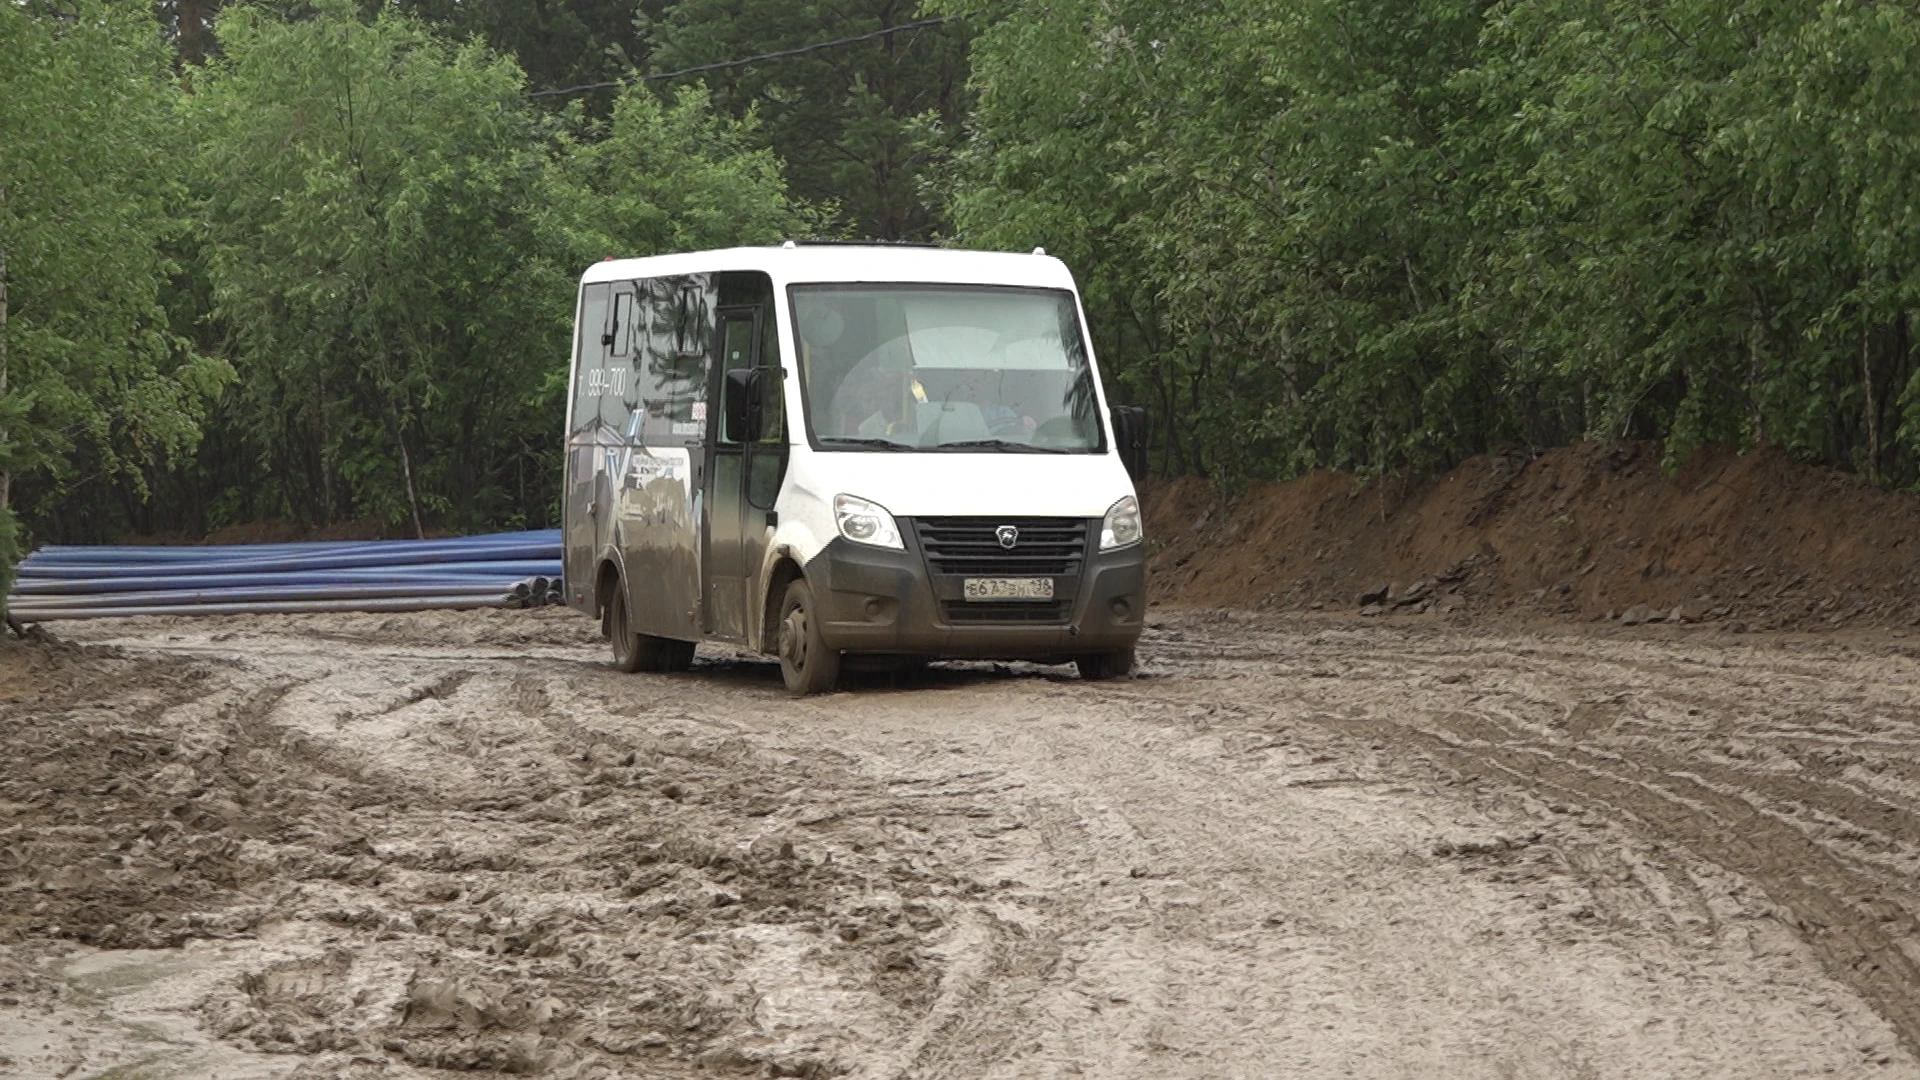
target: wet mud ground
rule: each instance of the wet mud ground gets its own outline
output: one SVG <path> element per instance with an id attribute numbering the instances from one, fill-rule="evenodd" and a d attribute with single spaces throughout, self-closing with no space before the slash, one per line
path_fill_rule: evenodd
<path id="1" fill-rule="evenodd" d="M 0 1077 L 550 1077 L 1920 1077 L 1920 658 L 1904 638 L 1739 636 L 1695 627 L 1616 631 L 1178 612 L 1156 617 L 1138 680 L 1082 684 L 1061 668 L 959 664 L 796 702 L 769 664 L 708 652 L 686 676 L 614 674 L 587 619 L 546 611 L 103 622 L 64 630 L 67 645 L 13 647 L 0 662 Z"/>

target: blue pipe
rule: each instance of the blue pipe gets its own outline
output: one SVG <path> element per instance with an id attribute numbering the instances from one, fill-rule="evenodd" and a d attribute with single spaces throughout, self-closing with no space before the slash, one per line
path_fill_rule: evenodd
<path id="1" fill-rule="evenodd" d="M 559 544 L 540 541 L 522 541 L 509 544 L 436 546 L 416 545 L 398 547 L 367 545 L 347 545 L 310 552 L 228 554 L 221 552 L 210 552 L 189 558 L 140 556 L 112 558 L 93 557 L 31 556 L 21 562 L 21 567 L 72 567 L 88 569 L 139 566 L 159 568 L 215 564 L 249 564 L 347 558 L 369 565 L 429 562 L 499 560 L 505 558 L 558 558 L 562 549 Z"/>
<path id="2" fill-rule="evenodd" d="M 87 564 L 84 568 L 89 575 L 128 577 L 192 574 L 317 570 L 424 564 L 447 564 L 478 561 L 536 560 L 558 560 L 562 555 L 557 545 L 542 544 L 500 545 L 478 556 L 471 550 L 414 551 L 406 553 L 370 552 L 329 553 L 192 563 Z M 57 567 L 23 563 L 19 571 L 29 577 L 68 576 L 80 566 L 70 565 Z"/>
<path id="3" fill-rule="evenodd" d="M 168 605 L 172 606 L 272 601 L 469 597 L 506 598 L 520 581 L 497 580 L 469 584 L 345 586 L 279 587 L 266 588 L 241 586 L 227 588 L 49 597 L 36 597 L 19 605 L 29 610 L 41 610 Z"/>
<path id="4" fill-rule="evenodd" d="M 409 545 L 470 545 L 483 547 L 494 543 L 549 543 L 557 546 L 561 541 L 559 529 L 550 529 L 421 540 L 325 541 L 222 545 L 48 545 L 37 549 L 32 556 L 116 563 L 136 555 L 151 555 L 152 561 L 257 555 L 292 554 L 360 547 L 403 549 Z"/>
<path id="5" fill-rule="evenodd" d="M 63 577 L 22 577 L 14 585 L 14 594 L 22 596 L 128 592 L 150 590 L 213 588 L 242 585 L 282 585 L 291 586 L 364 583 L 453 581 L 506 579 L 519 580 L 536 576 L 559 578 L 562 574 L 559 560 L 522 560 L 431 565 L 259 573 L 201 573 L 136 577 L 79 576 L 84 572 L 69 568 Z"/>
<path id="6" fill-rule="evenodd" d="M 501 607 L 505 605 L 505 597 L 444 598 L 356 599 L 196 605 L 155 605 L 115 608 L 57 609 L 25 609 L 9 612 L 22 622 L 41 622 L 68 619 L 151 616 L 261 614 L 327 612 L 394 612 Z"/>
<path id="7" fill-rule="evenodd" d="M 134 615 L 212 614 L 366 610 L 393 611 L 539 605 L 551 602 L 561 573 L 559 531 L 537 531 L 426 541 L 367 541 L 201 547 L 52 547 L 36 552 L 19 565 L 9 613 L 30 621 Z"/>
<path id="8" fill-rule="evenodd" d="M 220 561 L 330 553 L 379 551 L 403 555 L 421 552 L 465 550 L 482 551 L 500 547 L 519 547 L 533 545 L 558 546 L 561 538 L 552 530 L 532 534 L 419 541 L 354 541 L 314 544 L 185 548 L 49 547 L 34 552 L 30 558 L 48 561 L 105 564 L 134 562 L 197 561 Z"/>

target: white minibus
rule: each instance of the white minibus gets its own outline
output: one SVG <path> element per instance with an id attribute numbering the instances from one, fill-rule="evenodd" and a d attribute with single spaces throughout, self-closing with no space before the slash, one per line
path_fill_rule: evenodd
<path id="1" fill-rule="evenodd" d="M 1146 611 L 1143 524 L 1132 480 L 1144 463 L 1144 414 L 1133 408 L 1108 409 L 1072 275 L 1055 257 L 896 245 L 791 244 L 603 261 L 582 275 L 576 313 L 564 476 L 564 588 L 569 605 L 598 618 L 623 670 L 685 670 L 701 640 L 776 655 L 787 687 L 798 695 L 831 689 L 848 658 L 887 664 L 970 657 L 1075 664 L 1084 679 L 1127 675 Z"/>

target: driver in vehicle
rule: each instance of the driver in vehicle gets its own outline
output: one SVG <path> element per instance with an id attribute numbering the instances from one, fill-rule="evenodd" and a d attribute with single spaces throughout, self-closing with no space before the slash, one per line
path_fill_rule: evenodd
<path id="1" fill-rule="evenodd" d="M 857 371 L 843 384 L 842 393 L 850 398 L 850 408 L 841 414 L 846 417 L 861 416 L 848 433 L 866 437 L 907 437 L 906 442 L 918 434 L 917 416 L 912 404 L 925 400 L 925 393 L 918 381 L 899 368 L 881 367 L 865 380 L 859 380 Z"/>
<path id="2" fill-rule="evenodd" d="M 881 342 L 845 368 L 829 400 L 822 434 L 876 438 L 893 438 L 910 443 L 918 433 L 914 403 L 926 400 L 925 390 L 910 373 L 912 361 L 903 340 Z M 848 320 L 835 304 L 822 303 L 808 309 L 800 325 L 801 346 L 810 382 L 831 376 L 833 361 L 843 357 L 849 343 Z"/>

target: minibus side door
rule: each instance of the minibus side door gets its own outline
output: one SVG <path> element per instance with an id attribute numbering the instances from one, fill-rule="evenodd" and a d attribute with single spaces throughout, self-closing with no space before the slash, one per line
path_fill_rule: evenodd
<path id="1" fill-rule="evenodd" d="M 616 415 L 621 423 L 618 504 L 615 525 L 626 578 L 633 629 L 648 636 L 695 642 L 702 636 L 706 470 L 707 395 L 715 343 L 710 275 L 696 274 L 647 279 L 639 283 L 633 318 L 635 342 L 623 370 L 624 401 Z"/>
<path id="2" fill-rule="evenodd" d="M 708 544 L 705 624 L 708 636 L 744 643 L 747 635 L 751 569 L 747 553 L 748 528 L 747 477 L 749 447 L 738 430 L 733 430 L 725 404 L 729 372 L 757 367 L 762 319 L 770 314 L 759 307 L 722 307 L 717 311 L 715 384 L 709 398 L 721 405 L 710 413 L 710 488 L 707 496 L 708 518 Z"/>

